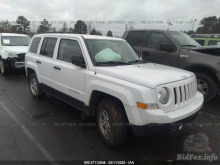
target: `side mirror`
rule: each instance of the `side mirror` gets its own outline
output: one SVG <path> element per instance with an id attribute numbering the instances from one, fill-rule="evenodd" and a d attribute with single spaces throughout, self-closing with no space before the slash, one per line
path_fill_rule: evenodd
<path id="1" fill-rule="evenodd" d="M 86 68 L 85 62 L 82 56 L 80 55 L 73 55 L 72 58 L 72 64 L 77 65 L 75 66 L 79 66 L 83 68 Z"/>
<path id="2" fill-rule="evenodd" d="M 168 44 L 160 44 L 160 51 L 165 51 L 170 52 L 174 50 L 174 47 L 172 45 Z"/>

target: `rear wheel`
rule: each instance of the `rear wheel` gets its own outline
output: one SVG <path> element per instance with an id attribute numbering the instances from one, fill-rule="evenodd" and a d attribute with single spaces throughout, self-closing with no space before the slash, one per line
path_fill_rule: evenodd
<path id="1" fill-rule="evenodd" d="M 219 86 L 215 79 L 209 75 L 204 73 L 196 73 L 197 81 L 197 90 L 201 92 L 203 94 L 205 102 L 207 102 L 211 100 L 217 96 L 219 88 Z"/>
<path id="2" fill-rule="evenodd" d="M 0 68 L 1 66 L 1 71 L 2 75 L 6 76 L 7 75 L 8 75 L 10 71 L 10 67 L 11 68 L 9 63 L 2 59 L 0 61 L 0 66 L 1 64 Z"/>
<path id="3" fill-rule="evenodd" d="M 29 77 L 29 85 L 31 92 L 33 96 L 33 97 L 38 98 L 43 98 L 44 94 L 41 88 L 35 73 L 32 73 Z"/>
<path id="4" fill-rule="evenodd" d="M 115 147 L 121 145 L 125 143 L 127 136 L 127 128 L 126 124 L 127 122 L 125 113 L 123 107 L 120 103 L 120 102 L 115 100 L 109 99 L 105 99 L 101 101 L 100 101 L 97 108 L 97 118 L 98 128 L 103 140 L 107 145 L 111 147 Z"/>

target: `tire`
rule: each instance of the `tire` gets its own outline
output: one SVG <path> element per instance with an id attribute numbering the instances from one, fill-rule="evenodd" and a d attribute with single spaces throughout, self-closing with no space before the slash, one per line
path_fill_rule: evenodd
<path id="1" fill-rule="evenodd" d="M 123 106 L 117 101 L 112 99 L 105 99 L 100 101 L 97 107 L 97 118 L 98 128 L 102 138 L 105 143 L 106 144 L 110 147 L 116 147 L 121 145 L 125 143 L 127 138 L 127 134 L 128 132 L 126 124 L 127 122 L 126 114 L 125 114 Z"/>
<path id="2" fill-rule="evenodd" d="M 5 60 L 1 59 L 0 62 L 1 67 L 0 65 L 1 69 L 1 72 L 3 76 L 5 76 L 9 74 L 11 68 L 9 62 L 8 64 Z"/>
<path id="3" fill-rule="evenodd" d="M 29 84 L 30 90 L 34 98 L 42 98 L 44 97 L 44 93 L 41 88 L 36 75 L 37 74 L 34 73 L 30 74 L 29 79 Z"/>
<path id="4" fill-rule="evenodd" d="M 201 92 L 202 93 L 204 97 L 204 101 L 205 103 L 212 100 L 213 99 L 217 96 L 219 88 L 219 86 L 215 79 L 209 75 L 204 73 L 196 73 L 197 81 L 197 90 Z"/>

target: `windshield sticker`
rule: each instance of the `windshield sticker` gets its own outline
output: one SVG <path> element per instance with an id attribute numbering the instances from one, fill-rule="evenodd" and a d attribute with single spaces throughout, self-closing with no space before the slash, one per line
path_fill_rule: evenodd
<path id="1" fill-rule="evenodd" d="M 4 39 L 3 42 L 3 44 L 10 44 L 10 40 L 8 39 Z"/>

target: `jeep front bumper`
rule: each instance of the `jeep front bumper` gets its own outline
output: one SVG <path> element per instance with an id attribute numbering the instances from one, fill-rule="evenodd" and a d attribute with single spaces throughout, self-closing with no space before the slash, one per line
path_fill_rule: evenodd
<path id="1" fill-rule="evenodd" d="M 188 121 L 198 115 L 202 107 L 204 99 L 202 94 L 200 92 L 196 92 L 196 94 L 193 101 L 189 104 L 181 108 L 172 111 L 166 112 L 160 109 L 150 110 L 143 110 L 136 107 L 132 107 L 130 106 L 124 105 L 128 118 L 130 125 L 132 125 L 134 131 L 135 128 L 140 130 L 141 129 L 149 129 L 148 125 L 153 125 L 157 127 L 157 125 L 163 125 L 165 126 L 160 128 L 167 130 L 169 132 L 168 127 L 170 124 L 175 123 L 179 123 L 183 122 Z"/>

